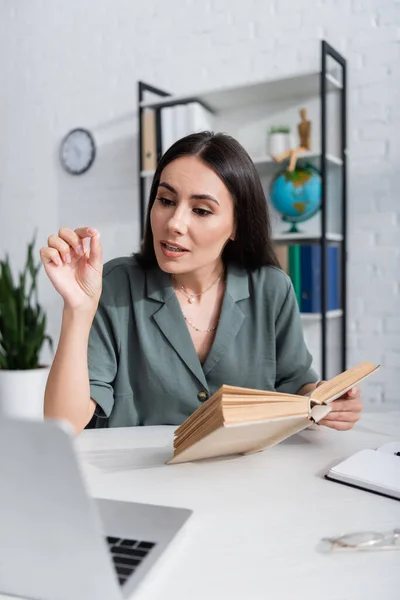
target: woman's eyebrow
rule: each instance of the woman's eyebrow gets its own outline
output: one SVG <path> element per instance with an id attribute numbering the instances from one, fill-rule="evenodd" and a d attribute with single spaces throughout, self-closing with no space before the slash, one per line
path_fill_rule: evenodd
<path id="1" fill-rule="evenodd" d="M 192 194 L 190 199 L 205 200 L 207 199 L 212 201 L 215 203 L 219 206 L 219 202 L 212 196 L 208 194 Z M 167 189 L 172 193 L 176 194 L 177 196 L 177 191 L 171 185 L 166 182 L 160 182 L 158 187 L 163 187 Z"/>
<path id="2" fill-rule="evenodd" d="M 159 187 L 164 187 L 170 191 L 171 192 L 175 194 L 177 194 L 177 192 L 171 185 L 166 182 L 160 182 L 159 185 Z"/>
<path id="3" fill-rule="evenodd" d="M 212 196 L 208 194 L 193 194 L 192 196 L 191 194 L 191 199 L 204 200 L 208 199 L 209 200 L 213 201 L 215 203 L 219 206 L 219 202 Z"/>

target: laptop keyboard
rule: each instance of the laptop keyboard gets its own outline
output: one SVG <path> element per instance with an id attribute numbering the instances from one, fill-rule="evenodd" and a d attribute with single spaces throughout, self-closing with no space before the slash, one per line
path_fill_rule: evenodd
<path id="1" fill-rule="evenodd" d="M 119 582 L 122 586 L 130 576 L 136 569 L 140 565 L 143 560 L 149 553 L 155 545 L 155 543 L 144 541 L 113 537 L 109 536 L 107 539 L 108 544 L 116 571 L 118 575 Z"/>

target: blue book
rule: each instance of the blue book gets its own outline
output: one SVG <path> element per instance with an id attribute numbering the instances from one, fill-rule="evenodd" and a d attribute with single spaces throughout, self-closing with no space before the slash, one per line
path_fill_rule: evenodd
<path id="1" fill-rule="evenodd" d="M 336 310 L 340 308 L 340 271 L 339 250 L 339 246 L 328 245 L 327 252 L 327 278 L 328 282 L 327 289 L 327 310 Z"/>
<path id="2" fill-rule="evenodd" d="M 306 313 L 317 313 L 321 312 L 322 295 L 321 283 L 321 256 L 322 250 L 319 244 L 313 245 L 302 245 L 300 254 L 301 276 L 301 294 L 300 311 Z M 327 283 L 327 310 L 335 310 L 339 308 L 339 251 L 338 247 L 332 245 L 328 245 L 327 250 L 327 267 L 326 271 Z"/>

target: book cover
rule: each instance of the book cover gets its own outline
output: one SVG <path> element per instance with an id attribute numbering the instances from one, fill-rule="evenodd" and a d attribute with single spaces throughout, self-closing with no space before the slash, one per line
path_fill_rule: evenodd
<path id="1" fill-rule="evenodd" d="M 275 244 L 274 249 L 276 257 L 278 261 L 280 267 L 285 273 L 289 275 L 289 265 L 288 250 L 289 246 L 286 244 L 282 244 L 278 243 L 280 244 Z"/>
<path id="2" fill-rule="evenodd" d="M 142 114 L 142 169 L 148 171 L 152 171 L 156 169 L 157 160 L 156 151 L 156 133 L 155 114 L 153 110 L 145 110 Z"/>
<path id="3" fill-rule="evenodd" d="M 319 244 L 301 245 L 300 256 L 301 284 L 301 292 L 300 311 L 306 313 L 317 313 L 321 312 L 322 300 L 322 267 L 321 262 L 322 250 Z M 339 247 L 332 245 L 328 245 L 327 250 L 326 268 L 327 290 L 327 310 L 335 310 L 340 307 L 339 290 Z"/>
<path id="4" fill-rule="evenodd" d="M 176 112 L 174 106 L 166 106 L 161 109 L 161 129 L 162 151 L 162 155 L 166 152 L 177 139 L 176 132 Z"/>

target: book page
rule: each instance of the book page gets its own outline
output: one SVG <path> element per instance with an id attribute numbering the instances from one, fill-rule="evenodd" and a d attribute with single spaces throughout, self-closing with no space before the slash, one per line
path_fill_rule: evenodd
<path id="1" fill-rule="evenodd" d="M 349 369 L 327 381 L 314 390 L 310 395 L 310 399 L 318 404 L 330 402 L 338 398 L 352 387 L 367 377 L 380 367 L 367 361 Z"/>
<path id="2" fill-rule="evenodd" d="M 309 426 L 310 420 L 303 416 L 296 416 L 251 423 L 223 426 L 216 429 L 190 446 L 175 454 L 166 464 L 170 464 L 231 455 L 253 453 L 274 445 Z"/>
<path id="3" fill-rule="evenodd" d="M 227 395 L 234 395 L 232 396 L 241 395 L 246 395 L 264 397 L 268 398 L 270 396 L 282 398 L 295 398 L 299 397 L 298 395 L 278 392 L 275 391 L 254 389 L 250 388 L 245 388 L 228 385 L 224 384 L 218 391 L 222 394 Z"/>

